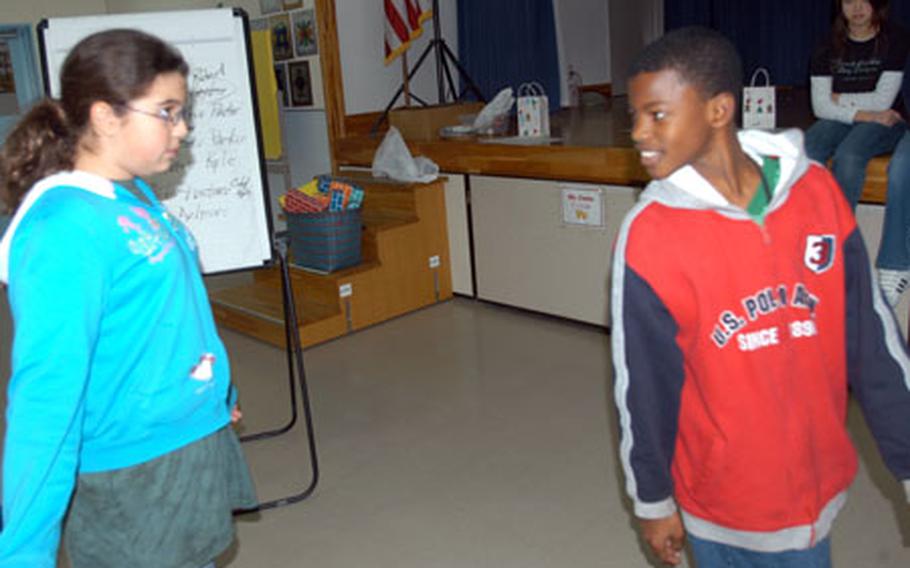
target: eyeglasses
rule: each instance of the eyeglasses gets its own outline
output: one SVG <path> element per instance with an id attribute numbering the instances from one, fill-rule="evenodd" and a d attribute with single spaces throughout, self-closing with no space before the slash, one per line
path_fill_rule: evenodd
<path id="1" fill-rule="evenodd" d="M 159 119 L 173 126 L 177 126 L 181 122 L 186 122 L 187 120 L 186 108 L 182 108 L 175 110 L 169 110 L 162 108 L 155 111 L 149 111 L 133 107 L 127 104 L 128 105 L 123 105 L 127 110 L 141 114 Z"/>

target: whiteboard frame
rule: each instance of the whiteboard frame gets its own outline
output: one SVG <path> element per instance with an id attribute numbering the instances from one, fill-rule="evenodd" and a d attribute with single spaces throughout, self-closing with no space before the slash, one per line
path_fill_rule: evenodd
<path id="1" fill-rule="evenodd" d="M 268 182 L 268 174 L 261 127 L 259 106 L 250 36 L 250 20 L 245 10 L 234 7 L 232 11 L 232 17 L 241 19 L 243 30 L 242 40 L 246 57 L 248 80 L 253 114 L 252 119 L 256 141 L 257 159 L 262 195 L 263 214 L 265 215 L 265 224 L 268 234 L 269 256 L 257 264 L 234 266 L 215 271 L 203 271 L 203 275 L 229 274 L 248 270 L 273 267 L 276 263 L 274 241 L 275 235 L 273 223 Z M 52 90 L 45 35 L 48 31 L 50 20 L 45 17 L 36 26 L 44 94 L 49 99 L 52 95 Z M 190 14 L 195 10 L 184 10 L 183 13 Z M 96 17 L 104 18 L 105 14 Z M 102 27 L 98 31 L 106 29 Z M 191 232 L 193 227 L 189 225 Z"/>

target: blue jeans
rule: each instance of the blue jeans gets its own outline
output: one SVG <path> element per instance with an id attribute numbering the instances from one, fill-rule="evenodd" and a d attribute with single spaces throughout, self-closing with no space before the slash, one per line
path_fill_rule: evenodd
<path id="1" fill-rule="evenodd" d="M 887 199 L 881 241 L 876 262 L 878 268 L 897 270 L 910 270 L 910 130 L 902 136 L 893 153 L 888 166 L 887 181 Z"/>
<path id="2" fill-rule="evenodd" d="M 698 568 L 831 568 L 830 551 L 830 539 L 826 538 L 818 543 L 812 548 L 804 550 L 796 550 L 773 553 L 757 552 L 697 538 L 689 534 L 687 538 L 689 542 Z"/>
<path id="3" fill-rule="evenodd" d="M 906 131 L 906 126 L 902 123 L 889 127 L 874 122 L 863 122 L 847 124 L 830 120 L 819 120 L 805 132 L 805 147 L 808 157 L 825 164 L 832 157 L 831 170 L 852 207 L 855 208 L 863 189 L 868 162 L 873 157 L 891 152 Z"/>

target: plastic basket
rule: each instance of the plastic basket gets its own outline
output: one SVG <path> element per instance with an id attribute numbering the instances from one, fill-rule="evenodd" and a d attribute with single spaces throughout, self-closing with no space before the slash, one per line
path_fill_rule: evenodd
<path id="1" fill-rule="evenodd" d="M 291 263 L 296 266 L 320 272 L 330 272 L 356 265 L 361 262 L 361 209 L 355 209 L 339 212 L 287 214 L 287 222 L 291 251 Z"/>

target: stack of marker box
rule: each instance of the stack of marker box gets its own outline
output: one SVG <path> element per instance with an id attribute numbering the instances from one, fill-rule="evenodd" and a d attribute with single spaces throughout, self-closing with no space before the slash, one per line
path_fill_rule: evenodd
<path id="1" fill-rule="evenodd" d="M 304 186 L 290 190 L 278 199 L 286 214 L 293 263 L 301 267 L 321 272 L 330 272 L 359 264 L 361 259 L 361 207 L 364 196 L 363 190 L 354 184 L 327 176 L 319 176 Z"/>
<path id="2" fill-rule="evenodd" d="M 288 213 L 309 213 L 330 211 L 337 212 L 353 209 L 359 209 L 363 201 L 364 191 L 358 186 L 348 182 L 323 175 L 298 188 L 290 190 L 278 199 L 284 211 Z"/>

